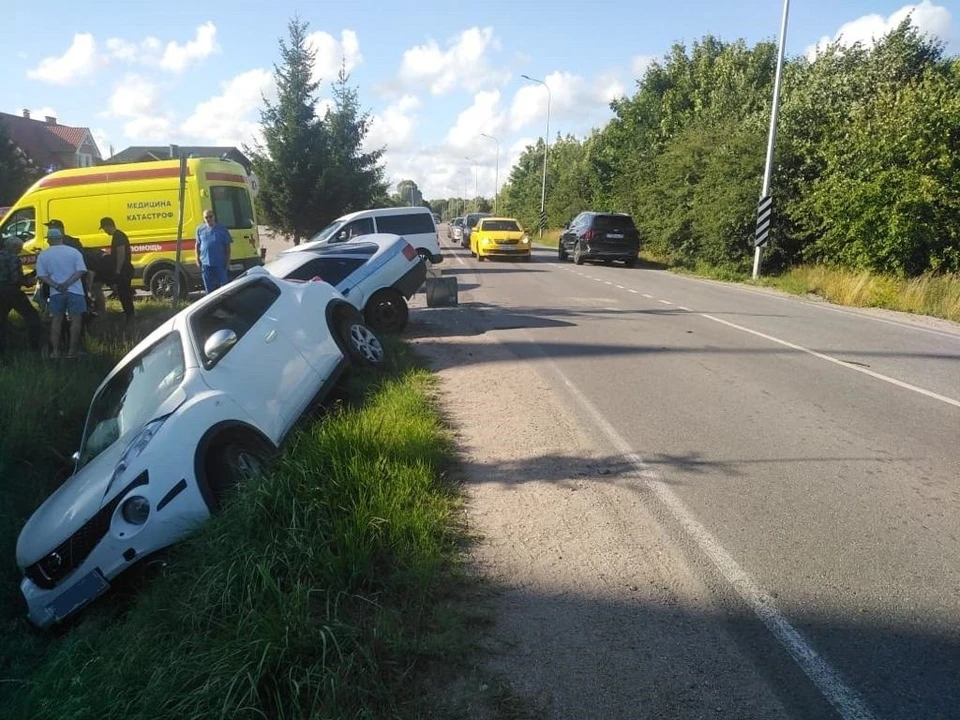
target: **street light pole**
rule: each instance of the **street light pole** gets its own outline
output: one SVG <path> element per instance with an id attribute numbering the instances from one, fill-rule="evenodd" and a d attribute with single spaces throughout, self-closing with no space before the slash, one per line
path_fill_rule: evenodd
<path id="1" fill-rule="evenodd" d="M 499 152 L 500 144 L 498 139 L 485 133 L 481 133 L 482 136 L 492 140 L 496 143 L 496 158 L 495 181 L 495 195 L 494 214 L 499 215 L 498 206 L 498 197 L 499 181 L 498 177 L 499 173 Z"/>
<path id="2" fill-rule="evenodd" d="M 765 170 L 761 195 L 761 199 L 766 198 L 770 193 L 771 187 L 775 145 L 776 141 L 780 91 L 785 49 L 785 42 L 788 22 L 789 8 L 789 0 L 784 0 L 784 4 L 773 95 L 773 100 L 767 150 Z M 760 265 L 762 250 L 762 246 L 758 245 L 755 248 L 755 253 L 752 276 L 755 281 L 759 276 Z"/>
<path id="3" fill-rule="evenodd" d="M 474 200 L 475 212 L 479 212 L 479 201 L 478 178 L 478 174 L 479 162 L 469 157 L 464 157 L 469 161 L 474 163 L 475 171 L 475 198 Z"/>
<path id="4" fill-rule="evenodd" d="M 549 139 L 550 110 L 551 102 L 551 92 L 549 87 L 544 81 L 533 78 L 527 75 L 521 75 L 522 78 L 542 85 L 547 91 L 548 100 L 547 104 L 546 127 L 546 132 L 544 140 L 544 150 L 541 199 L 540 214 L 541 218 L 545 218 L 545 197 L 547 166 L 547 162 Z M 543 232 L 543 223 L 538 223 L 539 227 L 539 238 L 542 242 Z"/>

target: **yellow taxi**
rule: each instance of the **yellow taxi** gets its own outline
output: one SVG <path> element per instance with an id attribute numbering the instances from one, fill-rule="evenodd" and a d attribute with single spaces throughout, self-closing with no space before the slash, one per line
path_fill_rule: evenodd
<path id="1" fill-rule="evenodd" d="M 477 257 L 479 261 L 494 257 L 514 258 L 529 261 L 531 257 L 531 244 L 528 236 L 517 219 L 501 217 L 485 217 L 479 220 L 470 235 L 470 246 L 471 254 Z"/>

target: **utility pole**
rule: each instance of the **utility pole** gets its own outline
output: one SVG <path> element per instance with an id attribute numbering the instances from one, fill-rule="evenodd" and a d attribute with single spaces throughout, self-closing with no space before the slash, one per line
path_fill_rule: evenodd
<path id="1" fill-rule="evenodd" d="M 496 155 L 495 178 L 495 193 L 494 214 L 499 216 L 498 205 L 499 173 L 499 159 L 500 143 L 498 139 L 485 133 L 481 133 L 481 136 L 493 140 L 496 144 Z"/>
<path id="2" fill-rule="evenodd" d="M 773 95 L 773 100 L 769 133 L 764 177 L 760 200 L 761 205 L 770 194 L 779 109 L 779 103 L 782 73 L 785 49 L 785 42 L 788 22 L 789 8 L 789 0 L 784 0 L 784 4 Z M 756 280 L 759 276 L 762 249 L 762 244 L 756 244 L 752 278 Z"/>
<path id="3" fill-rule="evenodd" d="M 540 84 L 547 90 L 547 100 L 546 133 L 544 139 L 544 151 L 542 181 L 539 230 L 539 240 L 542 241 L 543 235 L 543 231 L 546 220 L 545 209 L 545 196 L 549 139 L 550 110 L 552 94 L 549 87 L 544 81 L 525 75 L 521 75 L 521 77 L 532 82 Z"/>

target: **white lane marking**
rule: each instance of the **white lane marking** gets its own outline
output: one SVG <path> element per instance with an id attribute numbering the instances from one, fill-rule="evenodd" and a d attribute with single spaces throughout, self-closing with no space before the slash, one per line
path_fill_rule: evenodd
<path id="1" fill-rule="evenodd" d="M 642 293 L 642 296 L 645 298 L 649 299 L 653 299 L 653 296 L 650 295 L 645 293 Z"/>
<path id="2" fill-rule="evenodd" d="M 675 274 L 671 273 L 671 277 L 690 282 L 709 285 L 720 288 L 738 291 L 789 302 L 798 302 L 808 307 L 861 318 L 868 320 L 935 335 L 960 341 L 960 333 L 928 328 L 907 322 L 878 317 L 866 312 L 838 307 L 823 301 L 812 301 L 796 295 L 790 294 L 782 295 L 778 293 L 765 291 L 748 287 L 738 283 L 730 283 Z"/>
<path id="3" fill-rule="evenodd" d="M 735 591 L 785 649 L 844 720 L 873 720 L 873 715 L 857 694 L 827 660 L 821 657 L 803 635 L 780 613 L 772 597 L 762 589 L 696 518 L 669 486 L 636 454 L 631 451 L 630 445 L 567 377 L 552 359 L 543 354 L 572 395 L 612 443 L 640 473 L 658 498 Z"/>
<path id="4" fill-rule="evenodd" d="M 623 287 L 625 286 L 619 285 L 614 286 L 619 289 L 624 290 L 627 288 Z"/>
<path id="5" fill-rule="evenodd" d="M 692 311 L 688 308 L 684 306 L 678 306 L 678 309 L 688 312 L 690 312 Z"/>
<path id="6" fill-rule="evenodd" d="M 704 313 L 697 313 L 702 317 L 710 320 L 807 354 L 820 359 L 863 374 L 868 376 L 956 407 L 960 408 L 960 401 L 893 378 L 862 367 L 850 364 L 842 360 L 778 338 L 745 327 Z"/>
<path id="7" fill-rule="evenodd" d="M 604 281 L 605 284 L 610 285 L 612 286 L 613 284 L 612 282 L 608 281 Z"/>
<path id="8" fill-rule="evenodd" d="M 660 299 L 660 300 L 657 301 L 659 302 L 666 305 L 670 305 L 674 304 L 672 302 Z"/>
<path id="9" fill-rule="evenodd" d="M 639 291 L 633 289 L 629 289 L 629 292 L 635 294 L 639 294 Z"/>

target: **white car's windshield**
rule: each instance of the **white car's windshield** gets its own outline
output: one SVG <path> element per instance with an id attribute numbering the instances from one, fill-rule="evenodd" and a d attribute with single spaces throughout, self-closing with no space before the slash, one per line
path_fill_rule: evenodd
<path id="1" fill-rule="evenodd" d="M 128 363 L 105 385 L 92 402 L 79 455 L 78 468 L 90 462 L 119 439 L 149 422 L 162 404 L 180 385 L 184 378 L 185 364 L 180 334 L 175 332 L 168 335 Z"/>
<path id="2" fill-rule="evenodd" d="M 311 242 L 324 241 L 328 239 L 343 225 L 343 221 L 337 220 L 327 226 L 309 240 Z"/>

